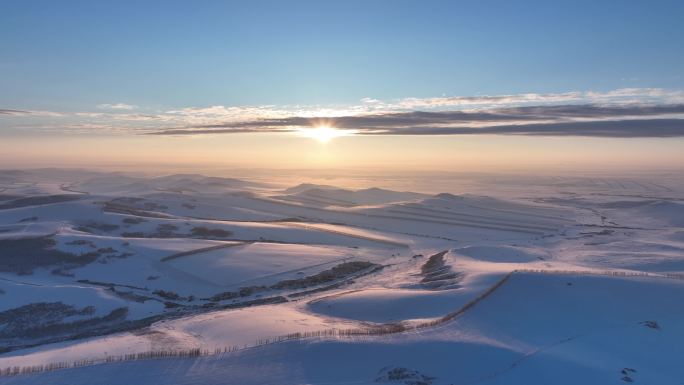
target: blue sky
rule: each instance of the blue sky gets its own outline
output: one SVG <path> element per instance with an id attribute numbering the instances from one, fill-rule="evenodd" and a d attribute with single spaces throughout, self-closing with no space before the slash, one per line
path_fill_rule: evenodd
<path id="1" fill-rule="evenodd" d="M 0 17 L 0 108 L 75 111 L 106 103 L 124 103 L 155 108 L 222 105 L 275 105 L 355 103 L 365 96 L 385 100 L 409 97 L 543 93 L 592 90 L 605 91 L 627 87 L 684 89 L 684 2 L 680 1 L 234 1 L 3 1 Z"/>

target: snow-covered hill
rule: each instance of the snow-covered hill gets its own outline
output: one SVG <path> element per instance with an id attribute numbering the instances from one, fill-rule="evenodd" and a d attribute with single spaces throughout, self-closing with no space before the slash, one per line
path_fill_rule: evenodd
<path id="1" fill-rule="evenodd" d="M 369 186 L 357 190 L 327 185 L 303 184 L 283 190 L 280 184 L 189 174 L 148 177 L 86 170 L 0 171 L 0 374 L 1 384 L 192 384 L 374 384 L 618 384 L 622 383 L 677 384 L 684 374 L 679 363 L 683 357 L 684 229 L 679 217 L 684 186 L 668 181 L 602 181 L 595 178 L 481 178 L 464 193 L 459 191 L 432 194 L 407 192 Z M 471 192 L 489 188 L 491 197 Z"/>

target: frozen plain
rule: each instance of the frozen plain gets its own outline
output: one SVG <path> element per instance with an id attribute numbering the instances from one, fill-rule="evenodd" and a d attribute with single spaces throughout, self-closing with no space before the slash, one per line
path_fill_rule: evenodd
<path id="1" fill-rule="evenodd" d="M 398 181 L 343 188 L 321 183 L 296 185 L 186 174 L 152 177 L 73 170 L 0 171 L 0 352 L 0 384 L 380 384 L 625 384 L 682 384 L 684 351 L 684 179 L 676 175 L 614 177 L 466 175 L 449 184 L 439 180 L 410 192 Z M 182 355 L 186 357 L 148 358 L 150 352 Z M 44 370 L 55 363 L 68 368 Z"/>

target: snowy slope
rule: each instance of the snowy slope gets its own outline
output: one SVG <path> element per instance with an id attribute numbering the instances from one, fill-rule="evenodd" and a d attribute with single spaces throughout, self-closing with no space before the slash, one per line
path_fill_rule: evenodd
<path id="1" fill-rule="evenodd" d="M 308 183 L 284 190 L 261 182 L 188 174 L 153 177 L 77 171 L 34 170 L 0 172 L 1 203 L 23 202 L 0 210 L 0 289 L 0 349 L 15 349 L 0 354 L 0 368 L 92 360 L 96 365 L 0 379 L 0 384 L 380 384 L 622 384 L 627 383 L 680 384 L 683 349 L 684 239 L 680 222 L 684 185 L 671 177 L 662 178 L 468 175 L 452 183 L 436 176 L 428 182 L 433 186 L 452 186 L 449 193 L 410 193 L 401 184 L 350 188 Z M 60 303 L 66 318 L 44 310 L 38 318 L 59 324 L 102 317 L 119 308 L 127 308 L 126 316 L 96 332 L 8 342 L 19 318 L 15 310 Z M 102 363 L 122 355 L 154 351 L 185 352 L 189 349 L 207 350 L 208 356 Z M 330 272 L 347 262 L 373 262 L 373 267 L 338 276 Z M 329 335 L 264 344 L 285 335 L 320 332 Z M 79 199 L 52 202 L 52 196 L 68 193 Z M 339 335 L 339 330 L 355 330 L 356 336 Z M 378 335 L 379 329 L 405 332 Z M 236 350 L 214 355 L 214 349 Z"/>

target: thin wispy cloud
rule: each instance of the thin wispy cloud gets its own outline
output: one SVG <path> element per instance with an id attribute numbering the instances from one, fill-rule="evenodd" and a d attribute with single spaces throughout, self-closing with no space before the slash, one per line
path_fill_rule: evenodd
<path id="1" fill-rule="evenodd" d="M 61 117 L 65 115 L 65 114 L 59 112 L 51 111 L 34 111 L 14 109 L 4 109 L 0 108 L 0 115 L 22 117 Z"/>
<path id="2" fill-rule="evenodd" d="M 489 108 L 493 107 L 576 103 L 585 104 L 598 104 L 603 105 L 651 103 L 668 104 L 684 103 L 684 91 L 659 89 L 655 88 L 625 88 L 604 92 L 585 91 L 581 92 L 549 93 L 545 94 L 533 93 L 502 95 L 463 96 L 425 98 L 408 98 L 387 102 L 369 98 L 362 99 L 363 103 L 390 109 L 453 108 L 461 107 L 466 108 Z"/>
<path id="3" fill-rule="evenodd" d="M 29 112 L 28 111 L 9 109 L 0 109 L 0 115 L 22 115 L 29 114 Z"/>
<path id="4" fill-rule="evenodd" d="M 133 110 L 137 108 L 137 106 L 124 103 L 116 103 L 112 104 L 104 103 L 106 104 L 101 104 L 97 105 L 97 108 L 101 109 L 110 110 Z"/>

